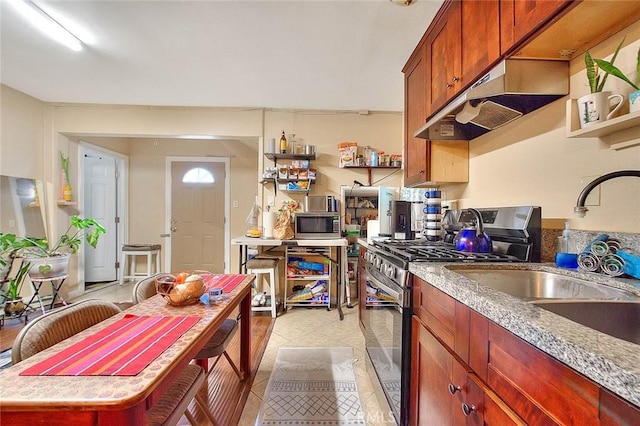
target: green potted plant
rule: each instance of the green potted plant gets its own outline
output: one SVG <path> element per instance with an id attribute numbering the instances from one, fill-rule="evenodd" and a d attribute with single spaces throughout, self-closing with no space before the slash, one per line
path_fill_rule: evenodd
<path id="1" fill-rule="evenodd" d="M 11 248 L 15 253 L 20 252 L 31 265 L 29 272 L 30 277 L 38 279 L 44 279 L 65 274 L 67 270 L 70 254 L 75 254 L 81 245 L 83 237 L 91 247 L 95 248 L 101 235 L 106 233 L 106 229 L 91 217 L 82 218 L 75 215 L 71 217 L 69 227 L 52 246 L 46 239 L 17 238 L 13 237 Z M 11 237 L 4 235 L 5 240 L 11 241 Z M 0 239 L 4 237 L 0 234 Z"/>
<path id="2" fill-rule="evenodd" d="M 598 59 L 593 59 L 589 51 L 585 52 L 585 62 L 587 78 L 589 83 L 590 90 L 590 94 L 580 97 L 577 102 L 581 128 L 586 127 L 594 123 L 598 123 L 606 120 L 612 117 L 621 107 L 624 99 L 622 95 L 618 94 L 613 94 L 607 91 L 603 91 L 605 83 L 609 74 L 606 69 L 601 67 Z M 617 47 L 612 57 L 610 64 L 612 65 L 615 60 L 624 41 L 624 37 Z M 612 100 L 616 100 L 617 104 L 612 110 L 610 104 Z"/>
<path id="3" fill-rule="evenodd" d="M 633 87 L 635 91 L 630 93 L 629 96 L 630 112 L 634 112 L 640 109 L 640 49 L 638 49 L 636 64 L 636 78 L 639 83 L 635 83 L 623 73 L 620 69 L 613 65 L 613 60 L 610 62 L 605 60 L 599 59 L 594 60 L 598 67 L 604 71 L 607 75 L 610 74 L 624 81 Z"/>
<path id="4" fill-rule="evenodd" d="M 4 301 L 4 311 L 6 316 L 14 316 L 19 315 L 24 311 L 25 307 L 24 303 L 20 294 L 25 280 L 32 264 L 21 259 L 21 264 L 15 277 L 9 278 L 7 282 L 9 284 L 3 293 Z"/>

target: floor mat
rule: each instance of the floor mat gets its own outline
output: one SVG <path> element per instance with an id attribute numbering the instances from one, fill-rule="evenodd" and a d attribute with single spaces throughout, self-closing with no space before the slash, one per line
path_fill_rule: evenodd
<path id="1" fill-rule="evenodd" d="M 354 367 L 353 351 L 352 347 L 338 348 L 279 348 L 256 424 L 265 426 L 280 425 L 366 425 L 364 411 L 360 400 Z"/>

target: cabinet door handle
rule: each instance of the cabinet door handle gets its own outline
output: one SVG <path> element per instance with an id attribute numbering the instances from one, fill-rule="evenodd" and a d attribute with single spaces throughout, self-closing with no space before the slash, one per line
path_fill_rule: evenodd
<path id="1" fill-rule="evenodd" d="M 455 76 L 452 77 L 452 82 L 454 82 L 454 83 L 459 81 L 460 80 L 459 77 Z"/>
<path id="2" fill-rule="evenodd" d="M 476 407 L 475 405 L 471 405 L 471 406 L 466 403 L 463 403 L 462 406 L 462 410 L 465 416 L 469 416 L 474 412 L 476 411 Z"/>
<path id="3" fill-rule="evenodd" d="M 457 386 L 451 383 L 449 383 L 448 386 L 449 393 L 452 395 L 459 391 L 461 392 L 461 387 L 462 386 L 458 385 Z"/>
<path id="4" fill-rule="evenodd" d="M 449 89 L 453 87 L 453 86 L 452 84 L 447 82 L 445 86 L 448 90 Z"/>

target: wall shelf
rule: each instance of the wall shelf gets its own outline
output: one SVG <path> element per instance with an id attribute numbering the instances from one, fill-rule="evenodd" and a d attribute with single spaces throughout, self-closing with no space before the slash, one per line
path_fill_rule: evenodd
<path id="1" fill-rule="evenodd" d="M 366 169 L 367 171 L 368 181 L 367 186 L 371 186 L 372 179 L 371 174 L 372 176 L 372 170 L 385 169 L 387 169 L 398 170 L 402 168 L 399 166 L 345 166 L 342 168 L 347 169 Z"/>
<path id="2" fill-rule="evenodd" d="M 592 124 L 585 128 L 581 128 L 577 108 L 576 99 L 567 99 L 566 110 L 567 117 L 566 124 L 566 138 L 602 138 L 605 142 L 609 143 L 612 149 L 621 149 L 640 144 L 640 140 L 638 137 L 638 128 L 640 128 L 640 111 L 635 112 L 622 115 L 600 123 Z"/>
<path id="3" fill-rule="evenodd" d="M 276 162 L 280 159 L 293 160 L 316 160 L 316 154 L 290 154 L 268 153 L 264 153 L 265 157 L 275 162 Z"/>
<path id="4" fill-rule="evenodd" d="M 57 205 L 63 207 L 67 207 L 71 206 L 74 207 L 78 205 L 78 203 L 73 201 L 59 200 L 57 200 Z"/>

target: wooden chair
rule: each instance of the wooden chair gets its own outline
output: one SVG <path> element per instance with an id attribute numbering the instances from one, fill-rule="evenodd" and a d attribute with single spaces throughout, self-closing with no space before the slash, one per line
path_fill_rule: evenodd
<path id="1" fill-rule="evenodd" d="M 227 318 L 213 336 L 195 357 L 196 363 L 204 368 L 208 376 L 214 367 L 222 356 L 226 358 L 237 375 L 242 381 L 242 374 L 229 355 L 226 351 L 227 347 L 239 328 L 238 319 Z M 134 285 L 132 298 L 135 304 L 156 294 L 155 279 L 155 274 L 141 280 Z M 209 358 L 216 358 L 211 366 L 207 367 Z"/>

